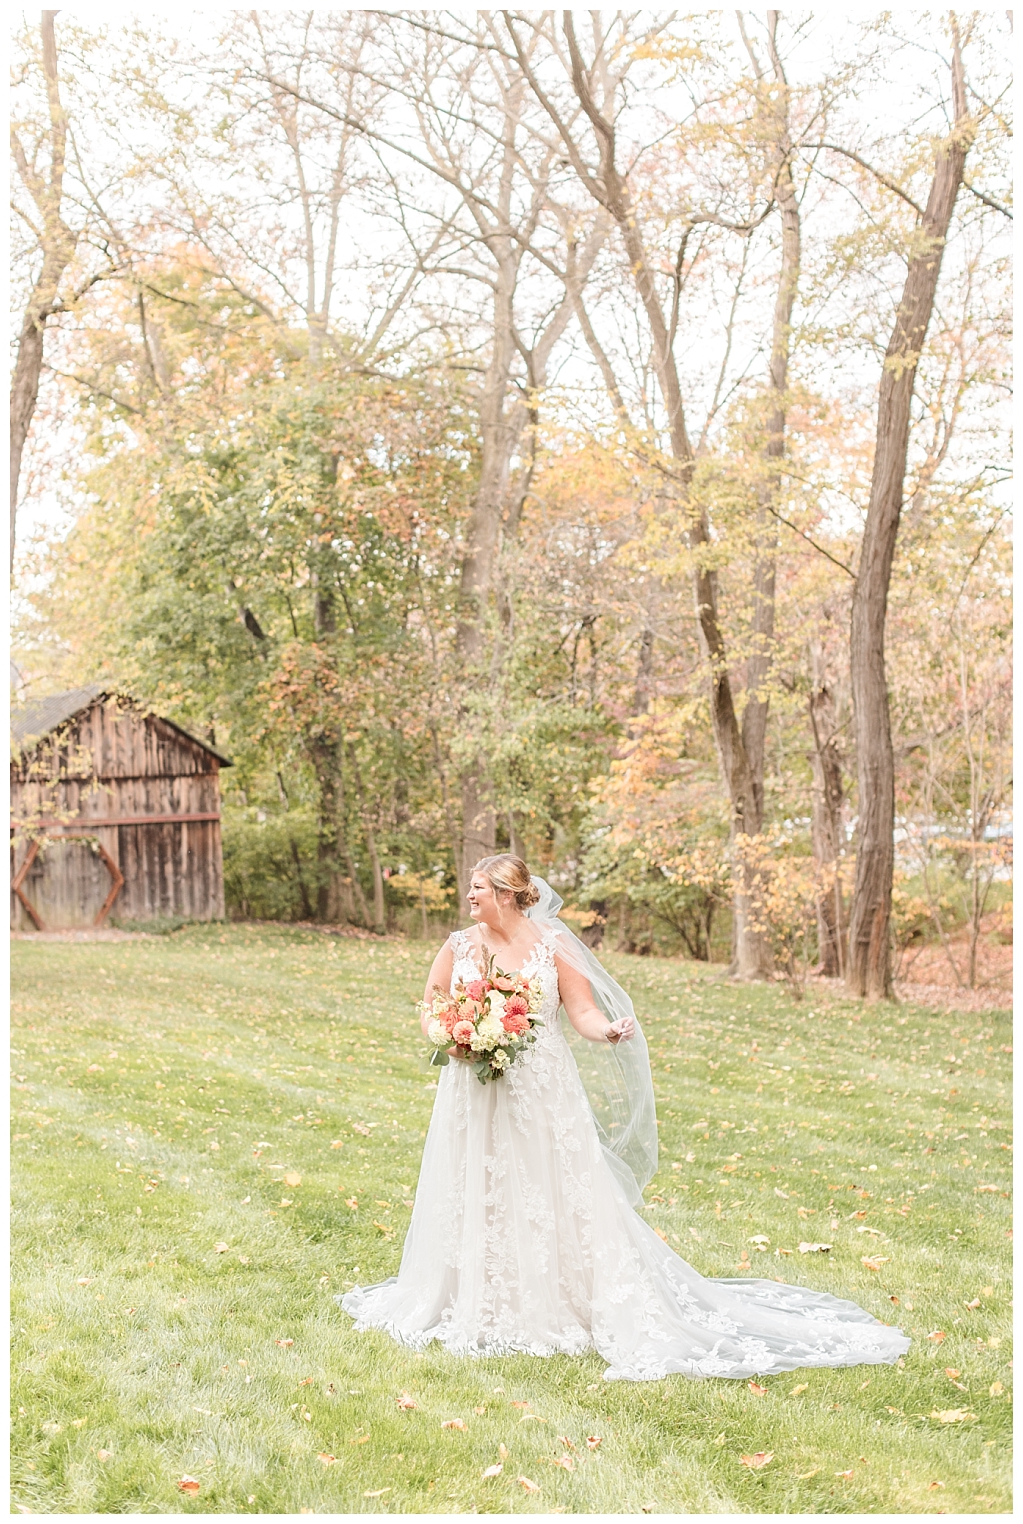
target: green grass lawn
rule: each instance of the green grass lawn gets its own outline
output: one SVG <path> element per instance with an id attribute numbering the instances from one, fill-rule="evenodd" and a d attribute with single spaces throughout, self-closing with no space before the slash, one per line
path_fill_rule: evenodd
<path id="1" fill-rule="evenodd" d="M 284 927 L 199 928 L 130 943 L 14 943 L 14 1206 L 13 1507 L 32 1512 L 1001 1512 L 1010 1509 L 1009 1016 L 940 1015 L 906 1006 L 864 1009 L 820 995 L 797 1005 L 783 988 L 732 986 L 719 970 L 656 959 L 609 958 L 647 1024 L 658 1099 L 662 1167 L 646 1192 L 648 1220 L 704 1274 L 779 1276 L 852 1298 L 913 1336 L 901 1365 L 766 1377 L 761 1393 L 729 1380 L 604 1383 L 598 1356 L 475 1360 L 401 1350 L 380 1333 L 355 1335 L 334 1294 L 397 1270 L 434 1093 L 413 1011 L 433 951 L 420 944 L 353 942 Z M 830 1254 L 799 1252 L 800 1242 L 831 1243 Z M 772 1451 L 759 1470 L 742 1458 Z"/>

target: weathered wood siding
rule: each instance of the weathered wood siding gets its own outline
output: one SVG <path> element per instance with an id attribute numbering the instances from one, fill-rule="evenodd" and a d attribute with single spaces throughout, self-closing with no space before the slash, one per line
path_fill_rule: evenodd
<path id="1" fill-rule="evenodd" d="M 126 881 L 111 911 L 110 921 L 150 919 L 172 915 L 198 919 L 222 918 L 225 913 L 220 825 L 219 761 L 212 753 L 159 718 L 109 700 L 98 701 L 53 736 L 44 738 L 12 767 L 12 818 L 16 821 L 53 821 L 53 835 L 88 830 L 117 863 Z M 111 886 L 110 873 L 86 841 L 47 841 L 21 886 L 49 928 L 91 925 Z M 17 929 L 29 929 L 33 922 L 12 893 L 11 924 Z M 158 816 L 205 815 L 213 819 L 167 822 Z M 13 869 L 23 862 L 27 847 L 23 840 L 15 849 Z"/>

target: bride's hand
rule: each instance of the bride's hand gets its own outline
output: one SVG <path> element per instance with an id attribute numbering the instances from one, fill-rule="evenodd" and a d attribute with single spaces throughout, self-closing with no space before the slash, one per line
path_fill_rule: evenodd
<path id="1" fill-rule="evenodd" d="M 609 1025 L 604 1034 L 607 1041 L 614 1045 L 621 1041 L 631 1040 L 635 1034 L 635 1023 L 632 1017 L 626 1016 Z"/>

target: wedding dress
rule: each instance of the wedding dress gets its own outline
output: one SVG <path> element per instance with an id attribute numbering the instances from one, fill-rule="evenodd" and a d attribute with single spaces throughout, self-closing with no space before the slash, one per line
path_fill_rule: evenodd
<path id="1" fill-rule="evenodd" d="M 477 1356 L 598 1352 L 608 1363 L 604 1379 L 653 1380 L 674 1372 L 693 1377 L 745 1378 L 802 1368 L 894 1363 L 910 1346 L 902 1331 L 879 1322 L 854 1303 L 817 1291 L 763 1279 L 703 1277 L 677 1255 L 636 1212 L 601 1146 L 594 1117 L 560 1020 L 555 932 L 547 926 L 520 971 L 541 981 L 545 996 L 537 1039 L 501 1078 L 482 1086 L 469 1066 L 455 1060 L 442 1069 L 399 1275 L 338 1298 L 359 1329 L 379 1328 L 407 1347 L 422 1348 L 436 1338 L 449 1352 Z M 453 983 L 478 977 L 468 932 L 453 933 Z"/>

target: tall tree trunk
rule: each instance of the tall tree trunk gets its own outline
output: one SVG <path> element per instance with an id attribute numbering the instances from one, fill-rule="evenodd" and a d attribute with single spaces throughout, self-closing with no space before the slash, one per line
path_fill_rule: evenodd
<path id="1" fill-rule="evenodd" d="M 49 113 L 49 167 L 46 176 L 39 174 L 29 160 L 16 131 L 12 130 L 12 149 L 19 177 L 37 209 L 42 264 L 23 318 L 10 398 L 10 562 L 13 569 L 16 540 L 16 521 L 21 467 L 25 445 L 37 402 L 43 357 L 43 333 L 47 321 L 59 307 L 58 285 L 75 252 L 75 236 L 62 217 L 67 121 L 60 95 L 54 25 L 55 11 L 42 11 L 41 24 L 42 61 Z"/>
<path id="2" fill-rule="evenodd" d="M 850 920 L 847 984 L 850 993 L 873 1000 L 890 998 L 893 992 L 890 950 L 890 926 L 894 853 L 894 762 L 885 665 L 885 630 L 888 592 L 903 499 L 912 400 L 917 366 L 931 317 L 946 237 L 963 173 L 969 139 L 964 79 L 958 31 L 953 17 L 952 87 L 956 126 L 939 148 L 923 221 L 913 240 L 906 278 L 880 382 L 875 450 L 867 517 L 852 608 L 850 658 L 858 776 L 858 830 L 855 885 Z"/>
<path id="3" fill-rule="evenodd" d="M 836 720 L 833 694 L 821 670 L 819 650 L 815 647 L 811 651 L 812 681 L 808 704 L 813 743 L 810 759 L 812 772 L 811 810 L 813 854 L 822 871 L 824 886 L 817 902 L 818 949 L 821 972 L 828 977 L 842 977 L 842 948 L 841 887 L 837 877 L 842 841 L 841 811 L 843 796 L 841 756 L 836 741 Z M 834 883 L 827 882 L 834 873 Z"/>
<path id="4" fill-rule="evenodd" d="M 348 755 L 356 792 L 371 869 L 373 888 L 373 916 L 372 923 L 375 930 L 381 933 L 386 932 L 386 914 L 383 873 L 377 846 L 374 823 L 368 804 L 354 747 L 349 745 Z"/>

